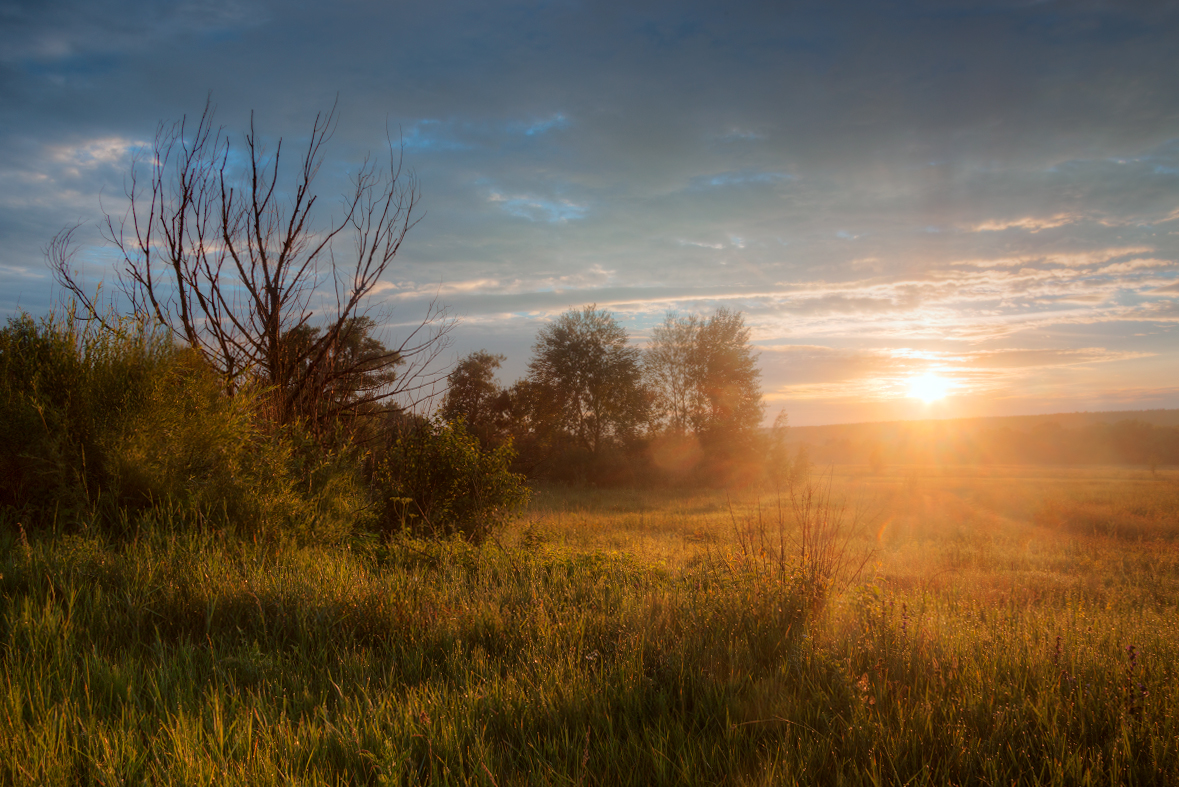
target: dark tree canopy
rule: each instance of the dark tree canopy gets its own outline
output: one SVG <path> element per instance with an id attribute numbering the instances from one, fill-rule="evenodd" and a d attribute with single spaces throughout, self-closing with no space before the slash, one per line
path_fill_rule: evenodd
<path id="1" fill-rule="evenodd" d="M 626 331 L 609 312 L 590 306 L 582 310 L 568 311 L 540 330 L 529 366 L 530 394 L 552 412 L 556 425 L 583 449 L 595 456 L 611 440 L 628 438 L 641 428 L 649 410 L 649 398 L 642 379 L 639 350 L 629 345 Z"/>
<path id="2" fill-rule="evenodd" d="M 502 355 L 480 350 L 461 359 L 448 376 L 448 388 L 439 411 L 440 417 L 448 423 L 462 418 L 470 432 L 476 436 L 485 445 L 497 445 L 502 442 L 500 436 L 502 415 L 507 406 L 507 393 L 496 384 L 496 372 L 506 358 Z"/>
<path id="3" fill-rule="evenodd" d="M 400 362 L 399 352 L 389 350 L 374 334 L 377 328 L 374 320 L 368 316 L 350 317 L 341 328 L 338 341 L 331 346 L 323 361 L 312 372 L 316 375 L 304 389 L 303 398 L 294 402 L 295 409 L 312 422 L 329 420 L 345 412 L 362 412 L 377 407 L 384 398 L 384 394 L 396 381 L 396 367 Z M 304 324 L 287 333 L 284 338 L 284 347 L 288 355 L 286 366 L 292 377 L 299 377 L 311 370 L 311 349 L 322 337 L 323 329 Z"/>

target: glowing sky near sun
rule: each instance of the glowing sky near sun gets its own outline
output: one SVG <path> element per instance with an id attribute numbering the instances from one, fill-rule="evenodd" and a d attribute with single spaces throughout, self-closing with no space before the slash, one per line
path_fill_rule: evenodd
<path id="1" fill-rule="evenodd" d="M 1172 5 L 970 2 L 844 3 L 550 2 L 269 3 L 258 0 L 151 3 L 134 0 L 63 0 L 0 6 L 0 311 L 47 312 L 55 295 L 40 250 L 61 226 L 83 221 L 78 265 L 94 281 L 112 282 L 112 252 L 100 242 L 101 205 L 118 217 L 130 161 L 145 152 L 158 121 L 200 111 L 210 91 L 221 123 L 240 136 L 253 110 L 264 143 L 299 143 L 316 113 L 339 98 L 340 124 L 320 175 L 321 210 L 333 210 L 349 171 L 392 136 L 421 183 L 423 215 L 377 298 L 393 310 L 391 330 L 412 321 L 436 296 L 464 319 L 449 358 L 480 348 L 507 355 L 503 383 L 522 374 L 537 327 L 564 310 L 595 302 L 616 312 L 640 343 L 668 310 L 708 312 L 721 305 L 744 311 L 759 349 L 770 421 L 783 408 L 795 424 L 916 417 L 1179 407 L 1179 9 Z M 927 374 L 946 382 L 941 397 L 912 393 Z"/>

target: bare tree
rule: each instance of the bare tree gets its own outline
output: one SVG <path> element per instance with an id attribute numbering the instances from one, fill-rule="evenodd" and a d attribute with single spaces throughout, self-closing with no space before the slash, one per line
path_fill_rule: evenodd
<path id="1" fill-rule="evenodd" d="M 247 379 L 258 380 L 274 392 L 274 418 L 283 423 L 302 418 L 317 422 L 381 403 L 417 404 L 444 377 L 431 366 L 447 344 L 454 322 L 435 301 L 398 346 L 390 348 L 368 336 L 376 324 L 368 315 L 368 298 L 397 255 L 408 232 L 416 225 L 420 192 L 414 175 L 403 171 L 402 155 L 389 140 L 388 165 L 367 158 L 353 175 L 338 218 L 321 227 L 312 220 L 318 198 L 311 190 L 337 122 L 337 109 L 318 114 L 289 186 L 280 178 L 283 148 L 280 138 L 271 157 L 257 138 L 252 114 L 241 165 L 232 155 L 231 137 L 213 123 L 213 107 L 208 103 L 195 125 L 188 118 L 158 127 L 150 157 L 133 162 L 126 191 L 130 206 L 120 219 L 107 214 L 104 234 L 122 253 L 117 287 L 138 317 L 166 325 L 180 340 L 196 349 L 223 375 L 230 392 Z M 98 320 L 104 313 L 71 269 L 73 228 L 55 235 L 47 250 L 54 277 Z M 364 380 L 362 388 L 340 396 L 340 388 Z M 352 240 L 347 255 L 336 256 L 347 238 Z"/>

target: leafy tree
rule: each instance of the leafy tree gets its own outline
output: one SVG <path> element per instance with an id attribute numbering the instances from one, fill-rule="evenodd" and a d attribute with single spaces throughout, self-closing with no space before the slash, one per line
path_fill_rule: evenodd
<path id="1" fill-rule="evenodd" d="M 698 406 L 693 415 L 693 424 L 698 432 L 717 434 L 750 434 L 758 428 L 764 415 L 760 386 L 760 373 L 749 339 L 750 334 L 741 313 L 722 308 L 698 326 L 696 340 L 696 359 Z"/>
<path id="2" fill-rule="evenodd" d="M 506 358 L 502 355 L 481 350 L 472 353 L 459 361 L 448 377 L 448 388 L 438 414 L 445 421 L 450 422 L 462 419 L 470 432 L 476 436 L 484 446 L 498 445 L 503 442 L 501 422 L 504 410 L 508 408 L 508 394 L 496 385 L 496 372 Z"/>
<path id="3" fill-rule="evenodd" d="M 678 319 L 674 313 L 668 313 L 663 324 L 654 329 L 651 342 L 646 352 L 645 367 L 657 399 L 658 412 L 670 431 L 680 435 L 692 431 L 698 405 L 700 372 L 697 339 L 701 322 L 697 314 Z"/>
<path id="4" fill-rule="evenodd" d="M 545 388 L 529 378 L 519 380 L 501 392 L 501 397 L 496 403 L 501 434 L 504 440 L 510 440 L 516 452 L 514 467 L 530 476 L 553 475 L 547 471 L 558 456 L 560 446 L 569 442 L 560 425 L 560 408 Z"/>
<path id="5" fill-rule="evenodd" d="M 395 367 L 402 362 L 399 353 L 388 349 L 374 334 L 377 328 L 374 320 L 366 315 L 348 319 L 341 329 L 339 339 L 329 350 L 323 362 L 312 367 L 309 351 L 322 337 L 323 329 L 304 324 L 284 335 L 284 348 L 288 355 L 287 362 L 295 375 L 314 374 L 310 385 L 301 391 L 301 397 L 294 401 L 295 407 L 311 423 L 329 422 L 344 412 L 362 412 L 377 408 L 385 398 L 384 394 L 396 381 Z"/>
<path id="6" fill-rule="evenodd" d="M 626 331 L 609 312 L 591 307 L 567 312 L 539 332 L 529 365 L 530 399 L 544 406 L 544 411 L 531 413 L 533 418 L 543 415 L 553 419 L 556 427 L 592 456 L 597 456 L 607 444 L 632 437 L 645 421 L 649 408 L 649 396 L 642 379 L 639 350 L 629 345 Z"/>
<path id="7" fill-rule="evenodd" d="M 760 373 L 749 340 L 749 332 L 741 313 L 722 308 L 706 319 L 694 314 L 683 318 L 669 312 L 663 324 L 656 328 L 647 352 L 645 365 L 648 377 L 657 393 L 662 419 L 670 430 L 678 433 L 693 432 L 703 437 L 721 438 L 752 433 L 760 426 L 763 410 L 760 387 Z"/>

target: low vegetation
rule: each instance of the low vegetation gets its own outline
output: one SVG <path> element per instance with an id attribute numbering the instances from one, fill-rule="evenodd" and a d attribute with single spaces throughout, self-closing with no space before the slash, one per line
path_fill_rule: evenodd
<path id="1" fill-rule="evenodd" d="M 185 510 L 157 511 L 132 539 L 84 529 L 57 538 L 5 520 L 0 547 L 3 688 L 0 692 L 0 780 L 12 783 L 116 783 L 763 784 L 1172 784 L 1179 773 L 1179 539 L 1177 479 L 1118 471 L 1060 472 L 1006 468 L 988 472 L 908 469 L 895 475 L 833 474 L 830 494 L 865 513 L 872 524 L 844 545 L 866 564 L 847 562 L 824 596 L 813 595 L 791 510 L 771 493 L 737 499 L 718 493 L 541 488 L 524 517 L 488 541 L 353 538 L 338 546 L 257 544 L 188 522 Z M 1107 527 L 1092 528 L 1094 501 L 1102 503 Z"/>
<path id="2" fill-rule="evenodd" d="M 27 315 L 13 320 L 0 333 L 0 499 L 26 531 L 77 532 L 80 528 L 121 538 L 141 528 L 143 520 L 161 516 L 188 529 L 213 529 L 253 541 L 337 544 L 357 535 L 407 527 L 418 533 L 460 532 L 477 539 L 517 510 L 528 498 L 523 478 L 510 471 L 511 446 L 486 451 L 458 423 L 436 424 L 395 411 L 375 410 L 335 422 L 329 431 L 320 423 L 275 419 L 271 388 L 239 382 L 232 395 L 225 391 L 224 380 L 194 349 L 174 347 L 168 334 L 131 319 L 101 324 L 71 316 L 36 321 Z"/>

